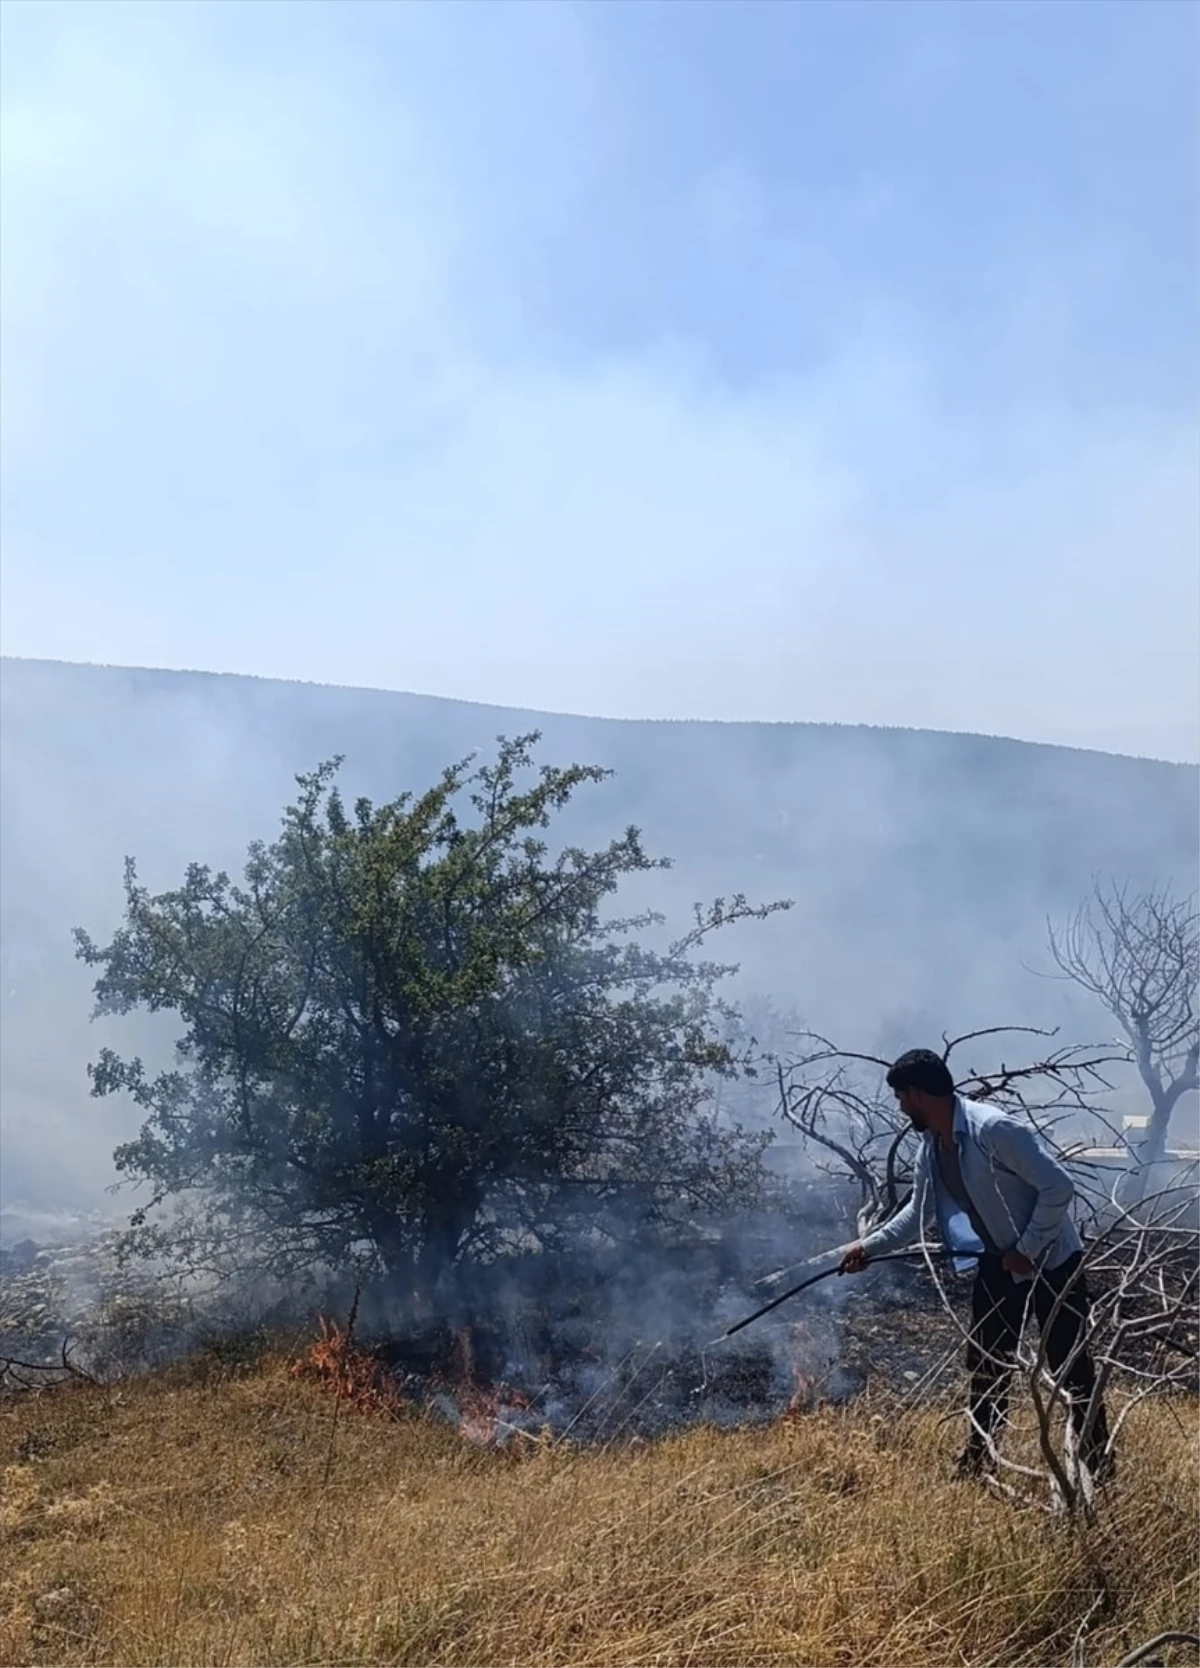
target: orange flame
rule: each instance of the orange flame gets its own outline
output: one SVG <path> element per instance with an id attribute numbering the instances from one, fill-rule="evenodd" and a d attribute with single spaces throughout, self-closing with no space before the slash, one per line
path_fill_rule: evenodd
<path id="1" fill-rule="evenodd" d="M 319 1316 L 321 1336 L 304 1355 L 293 1361 L 289 1369 L 293 1377 L 317 1382 L 364 1414 L 383 1413 L 398 1414 L 405 1404 L 396 1384 L 369 1352 L 354 1345 L 349 1331 Z"/>
<path id="2" fill-rule="evenodd" d="M 456 1337 L 457 1377 L 447 1387 L 458 1403 L 460 1432 L 469 1440 L 481 1446 L 491 1446 L 496 1440 L 505 1408 L 526 1408 L 531 1404 L 526 1396 L 504 1384 L 488 1387 L 478 1384 L 475 1373 L 473 1341 L 469 1327 L 463 1327 Z"/>
<path id="3" fill-rule="evenodd" d="M 812 1410 L 814 1403 L 814 1380 L 797 1366 L 794 1370 L 795 1387 L 787 1407 L 781 1416 L 784 1420 L 795 1419 Z"/>
<path id="4" fill-rule="evenodd" d="M 782 1420 L 794 1420 L 813 1410 L 817 1403 L 817 1391 L 816 1380 L 797 1363 L 793 1363 L 794 1389 L 787 1407 L 781 1416 Z M 798 1352 L 804 1347 L 808 1336 L 807 1329 L 802 1322 L 793 1323 L 792 1332 L 793 1347 Z"/>
<path id="5" fill-rule="evenodd" d="M 320 1337 L 288 1367 L 291 1376 L 316 1383 L 363 1414 L 399 1414 L 406 1405 L 400 1388 L 370 1352 L 355 1345 L 349 1330 L 319 1316 Z M 459 1412 L 459 1430 L 465 1438 L 483 1447 L 496 1444 L 505 1410 L 531 1406 L 528 1396 L 506 1385 L 484 1386 L 477 1382 L 472 1335 L 466 1327 L 456 1337 L 454 1372 L 441 1386 L 457 1401 Z"/>

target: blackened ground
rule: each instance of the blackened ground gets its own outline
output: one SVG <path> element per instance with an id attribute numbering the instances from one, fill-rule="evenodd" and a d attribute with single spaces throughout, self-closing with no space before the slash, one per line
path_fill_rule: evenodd
<path id="1" fill-rule="evenodd" d="M 690 1423 L 748 1424 L 856 1397 L 868 1388 L 901 1390 L 921 1400 L 963 1377 L 963 1343 L 970 1319 L 971 1275 L 951 1276 L 942 1264 L 939 1285 L 920 1263 L 896 1263 L 818 1283 L 734 1337 L 718 1341 L 719 1330 L 765 1300 L 742 1279 L 729 1277 L 728 1254 L 692 1249 L 685 1260 L 696 1312 L 643 1299 L 632 1316 L 622 1307 L 626 1290 L 612 1269 L 593 1263 L 569 1304 L 519 1303 L 510 1292 L 506 1306 L 402 1338 L 377 1339 L 373 1348 L 414 1398 L 432 1402 L 453 1420 L 483 1399 L 494 1415 L 491 1440 L 545 1427 L 583 1441 L 650 1438 Z M 1178 1327 L 1172 1368 L 1185 1370 L 1185 1388 L 1200 1389 L 1200 1338 Z M 1131 1368 L 1162 1368 L 1162 1356 L 1136 1340 L 1121 1354 Z M 658 1299 L 672 1293 L 681 1270 L 665 1258 L 658 1275 Z M 633 1326 L 650 1314 L 659 1326 Z"/>
<path id="2" fill-rule="evenodd" d="M 453 1322 L 383 1336 L 359 1335 L 410 1394 L 457 1419 L 484 1394 L 497 1416 L 496 1438 L 546 1427 L 585 1441 L 654 1436 L 689 1423 L 742 1424 L 775 1419 L 788 1410 L 850 1400 L 870 1385 L 933 1391 L 958 1369 L 957 1329 L 928 1274 L 917 1266 L 897 1264 L 823 1281 L 729 1340 L 718 1341 L 719 1332 L 765 1300 L 744 1275 L 731 1271 L 728 1245 L 660 1256 L 634 1292 L 620 1259 L 551 1271 L 539 1265 L 537 1293 L 524 1290 L 513 1268 L 481 1274 L 473 1304 L 462 1301 Z M 949 1285 L 951 1306 L 963 1321 L 969 1309 L 969 1284 Z M 949 1352 L 953 1362 L 930 1377 Z"/>

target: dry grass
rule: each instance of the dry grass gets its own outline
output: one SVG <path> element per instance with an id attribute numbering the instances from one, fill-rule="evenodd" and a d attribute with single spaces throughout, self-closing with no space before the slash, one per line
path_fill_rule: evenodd
<path id="1" fill-rule="evenodd" d="M 1069 1664 L 1080 1623 L 1092 1615 L 1081 1661 L 1103 1665 L 1162 1628 L 1190 1626 L 1197 1611 L 1197 1407 L 1144 1405 L 1128 1423 L 1121 1476 L 1088 1532 L 945 1478 L 959 1430 L 925 1414 L 897 1421 L 862 1406 L 735 1434 L 698 1430 L 652 1445 L 600 1452 L 526 1442 L 521 1456 L 476 1448 L 424 1417 L 368 1417 L 341 1409 L 329 1465 L 332 1398 L 271 1360 L 239 1375 L 186 1369 L 108 1390 L 81 1385 L 0 1406 L 0 1661 L 9 1664 L 768 1664 L 856 1665 Z"/>

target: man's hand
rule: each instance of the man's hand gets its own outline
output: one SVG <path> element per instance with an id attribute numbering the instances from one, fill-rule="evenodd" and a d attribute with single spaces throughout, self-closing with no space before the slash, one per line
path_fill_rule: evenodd
<path id="1" fill-rule="evenodd" d="M 846 1252 L 838 1268 L 838 1274 L 855 1273 L 861 1272 L 867 1265 L 869 1260 L 861 1242 L 855 1242 Z"/>
<path id="2" fill-rule="evenodd" d="M 1035 1266 L 1032 1260 L 1015 1250 L 1012 1250 L 1005 1254 L 1002 1260 L 1002 1268 L 1009 1273 L 1021 1275 L 1032 1275 L 1035 1271 Z"/>

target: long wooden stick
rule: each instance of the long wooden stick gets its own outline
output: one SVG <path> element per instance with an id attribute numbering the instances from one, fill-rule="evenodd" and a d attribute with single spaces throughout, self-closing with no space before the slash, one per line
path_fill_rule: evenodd
<path id="1" fill-rule="evenodd" d="M 836 1265 L 807 1278 L 730 1327 L 712 1343 L 719 1343 L 732 1336 L 809 1287 L 824 1279 L 840 1272 L 840 1265 Z M 877 1257 L 868 1259 L 868 1264 L 886 1261 L 918 1258 L 924 1261 L 927 1257 L 937 1260 L 950 1258 L 963 1259 L 974 1257 L 979 1254 L 947 1250 L 931 1251 L 899 1251 L 884 1253 Z"/>

